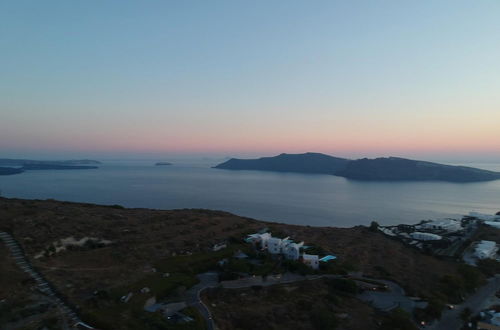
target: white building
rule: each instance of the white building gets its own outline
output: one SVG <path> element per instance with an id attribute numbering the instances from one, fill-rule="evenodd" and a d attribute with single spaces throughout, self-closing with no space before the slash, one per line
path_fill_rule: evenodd
<path id="1" fill-rule="evenodd" d="M 494 326 L 500 327 L 500 313 L 494 313 L 492 316 L 491 321 L 490 319 L 491 324 L 496 325 Z"/>
<path id="2" fill-rule="evenodd" d="M 498 250 L 498 248 L 495 242 L 491 241 L 481 240 L 483 241 L 478 242 L 475 248 L 474 255 L 479 259 L 486 259 L 491 258 L 495 256 Z"/>
<path id="3" fill-rule="evenodd" d="M 300 256 L 300 248 L 304 246 L 304 242 L 298 243 L 292 243 L 294 242 L 287 244 L 283 249 L 283 255 L 284 253 L 286 259 L 293 260 L 298 260 Z"/>
<path id="4" fill-rule="evenodd" d="M 304 253 L 302 255 L 303 260 L 302 258 L 303 263 L 307 265 L 313 269 L 318 269 L 319 267 L 319 259 L 318 255 L 311 255 Z"/>
<path id="5" fill-rule="evenodd" d="M 418 226 L 422 229 L 433 230 L 444 230 L 448 232 L 455 232 L 463 229 L 461 223 L 459 221 L 451 219 L 443 219 L 441 220 L 436 220 L 428 222 L 426 222 Z"/>
<path id="6" fill-rule="evenodd" d="M 302 261 L 313 269 L 318 269 L 320 259 L 318 255 L 301 254 L 301 249 L 304 245 L 304 242 L 296 243 L 291 240 L 287 237 L 282 239 L 274 237 L 272 237 L 270 233 L 266 233 L 260 234 L 258 233 L 249 235 L 244 241 L 250 242 L 256 246 L 260 246 L 263 250 L 266 249 L 271 254 L 282 254 L 287 260 L 299 260 L 302 256 Z M 336 258 L 329 258 L 323 261 L 331 260 Z"/>
<path id="7" fill-rule="evenodd" d="M 272 237 L 270 233 L 265 233 L 261 234 L 253 234 L 249 235 L 247 239 L 245 239 L 249 242 L 251 242 L 255 245 L 260 244 L 260 245 L 262 249 L 266 249 L 268 246 L 268 240 Z"/>
<path id="8" fill-rule="evenodd" d="M 432 233 L 418 232 L 414 232 L 410 234 L 411 237 L 416 240 L 427 241 L 437 240 L 441 240 L 443 238 L 439 235 L 433 234 Z"/>
<path id="9" fill-rule="evenodd" d="M 500 229 L 500 222 L 494 221 L 485 221 L 484 223 L 489 226 L 490 226 Z"/>
<path id="10" fill-rule="evenodd" d="M 483 221 L 487 221 L 500 222 L 500 215 L 492 215 L 475 212 L 470 212 L 469 215 Z"/>
<path id="11" fill-rule="evenodd" d="M 273 237 L 272 237 L 267 240 L 267 249 L 269 253 L 274 254 L 281 254 L 282 252 L 282 250 L 283 240 L 279 238 Z"/>

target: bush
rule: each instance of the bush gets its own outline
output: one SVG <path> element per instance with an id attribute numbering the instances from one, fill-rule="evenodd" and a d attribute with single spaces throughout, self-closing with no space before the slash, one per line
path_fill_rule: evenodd
<path id="1" fill-rule="evenodd" d="M 219 274 L 219 281 L 225 281 L 234 280 L 238 279 L 239 276 L 237 274 L 230 272 L 225 271 Z"/>
<path id="2" fill-rule="evenodd" d="M 374 269 L 379 272 L 382 276 L 386 277 L 390 277 L 391 275 L 389 271 L 385 268 L 382 266 L 375 266 Z"/>
<path id="3" fill-rule="evenodd" d="M 373 232 L 377 232 L 379 227 L 379 225 L 376 221 L 372 221 L 370 225 L 369 230 Z"/>
<path id="4" fill-rule="evenodd" d="M 497 261 L 492 259 L 484 259 L 477 262 L 477 265 L 481 272 L 487 276 L 487 277 L 491 277 L 496 275 L 500 273 L 500 262 Z"/>
<path id="5" fill-rule="evenodd" d="M 466 307 L 460 314 L 461 319 L 465 322 L 467 322 L 471 316 L 472 314 L 472 312 L 470 308 L 468 307 Z"/>
<path id="6" fill-rule="evenodd" d="M 435 319 L 439 319 L 441 317 L 442 311 L 445 307 L 445 306 L 444 302 L 437 298 L 430 298 L 428 302 L 428 306 L 424 309 L 425 315 L 425 320 L 428 321 Z"/>
<path id="7" fill-rule="evenodd" d="M 49 317 L 43 319 L 40 325 L 40 328 L 45 329 L 57 329 L 61 328 L 58 326 L 58 318 L 56 317 Z"/>
<path id="8" fill-rule="evenodd" d="M 333 292 L 331 292 L 326 295 L 326 297 L 327 301 L 335 305 L 340 305 L 342 301 L 341 297 L 340 297 Z"/>
<path id="9" fill-rule="evenodd" d="M 284 260 L 282 263 L 282 267 L 287 271 L 295 273 L 298 273 L 302 275 L 313 274 L 314 270 L 308 266 L 303 263 L 299 261 L 288 260 Z"/>
<path id="10" fill-rule="evenodd" d="M 355 281 L 347 279 L 332 279 L 328 281 L 328 286 L 329 286 L 331 290 L 338 292 L 346 293 L 351 294 L 357 294 L 359 291 L 358 287 Z"/>
<path id="11" fill-rule="evenodd" d="M 320 270 L 324 273 L 328 274 L 347 275 L 348 273 L 340 264 L 337 260 L 330 260 L 332 261 L 324 262 L 320 263 Z"/>
<path id="12" fill-rule="evenodd" d="M 392 311 L 382 322 L 380 329 L 383 330 L 394 330 L 396 329 L 401 330 L 417 330 L 417 327 L 413 323 L 409 314 L 403 310 L 398 308 Z"/>
<path id="13" fill-rule="evenodd" d="M 240 273 L 249 273 L 252 269 L 251 265 L 245 260 L 235 259 L 231 259 L 228 264 L 227 266 L 227 270 L 231 272 Z"/>
<path id="14" fill-rule="evenodd" d="M 480 286 L 482 281 L 482 277 L 480 272 L 474 267 L 467 265 L 461 264 L 458 269 L 458 273 L 462 276 L 464 285 L 466 290 L 470 292 L 474 291 L 474 289 Z"/>
<path id="15" fill-rule="evenodd" d="M 323 255 L 327 254 L 327 253 L 322 247 L 314 245 L 310 246 L 304 251 L 308 254 L 319 255 Z"/>
<path id="16" fill-rule="evenodd" d="M 322 330 L 326 330 L 335 329 L 338 325 L 338 321 L 335 316 L 333 312 L 330 311 L 325 308 L 315 308 L 311 314 L 311 320 L 315 329 Z"/>
<path id="17" fill-rule="evenodd" d="M 311 302 L 308 301 L 303 299 L 299 299 L 297 302 L 297 306 L 298 306 L 300 310 L 307 311 L 311 311 L 312 307 L 312 306 Z"/>
<path id="18" fill-rule="evenodd" d="M 346 270 L 344 271 L 350 272 L 354 271 L 358 271 L 359 269 L 358 264 L 357 266 L 354 262 L 346 260 L 341 265 L 342 268 Z"/>
<path id="19" fill-rule="evenodd" d="M 448 301 L 455 303 L 460 303 L 462 300 L 462 298 L 465 287 L 464 283 L 462 278 L 457 276 L 451 275 L 446 275 L 441 278 L 441 292 L 446 296 Z"/>

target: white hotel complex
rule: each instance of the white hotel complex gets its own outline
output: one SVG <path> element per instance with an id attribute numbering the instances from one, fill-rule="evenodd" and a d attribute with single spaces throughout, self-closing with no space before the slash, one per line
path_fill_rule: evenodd
<path id="1" fill-rule="evenodd" d="M 248 235 L 246 239 L 247 242 L 251 242 L 255 246 L 259 246 L 263 250 L 267 250 L 270 254 L 277 255 L 282 255 L 289 260 L 300 260 L 313 269 L 319 269 L 319 262 L 324 262 L 336 259 L 336 257 L 329 255 L 321 258 L 317 255 L 306 254 L 300 250 L 305 249 L 304 242 L 296 243 L 287 237 L 282 239 L 281 238 L 273 237 L 270 233 L 266 232 L 261 234 L 260 233 Z"/>

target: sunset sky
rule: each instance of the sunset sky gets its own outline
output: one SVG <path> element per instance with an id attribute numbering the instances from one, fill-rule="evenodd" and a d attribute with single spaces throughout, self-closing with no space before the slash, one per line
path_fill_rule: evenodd
<path id="1" fill-rule="evenodd" d="M 349 157 L 393 155 L 431 159 L 500 159 L 500 1 L 272 1 L 124 1 L 66 1 L 0 1 L 0 157 L 126 155 L 178 154 L 239 156 L 314 151 Z"/>

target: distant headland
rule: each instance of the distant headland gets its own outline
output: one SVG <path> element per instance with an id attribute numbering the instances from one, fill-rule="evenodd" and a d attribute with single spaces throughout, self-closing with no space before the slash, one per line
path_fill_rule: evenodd
<path id="1" fill-rule="evenodd" d="M 154 166 L 167 166 L 172 165 L 172 163 L 166 162 L 158 162 L 154 164 L 156 165 Z"/>
<path id="2" fill-rule="evenodd" d="M 55 161 L 18 159 L 0 159 L 0 175 L 8 175 L 19 174 L 29 170 L 71 170 L 94 169 L 99 168 L 93 164 L 101 164 L 101 162 L 94 160 L 82 159 L 84 160 L 69 160 Z"/>
<path id="3" fill-rule="evenodd" d="M 23 171 L 22 169 L 7 167 L 0 167 L 0 175 L 12 175 L 22 173 Z"/>
<path id="4" fill-rule="evenodd" d="M 488 181 L 500 179 L 500 173 L 471 167 L 447 165 L 423 161 L 394 157 L 370 159 L 365 158 L 356 160 L 335 157 L 319 153 L 304 153 L 302 154 L 282 154 L 272 157 L 265 157 L 257 159 L 231 159 L 214 167 L 218 169 L 241 170 L 250 170 L 325 174 L 330 174 L 355 180 L 372 181 L 436 181 L 459 182 L 473 182 Z"/>
<path id="5" fill-rule="evenodd" d="M 239 159 L 233 158 L 214 167 L 220 169 L 243 170 L 256 170 L 282 172 L 313 173 L 320 174 L 335 174 L 335 172 L 344 168 L 350 160 L 331 156 L 319 153 L 289 154 L 283 154 L 285 153 L 272 157 L 265 157 L 257 159 Z"/>

